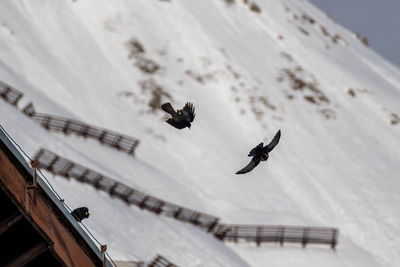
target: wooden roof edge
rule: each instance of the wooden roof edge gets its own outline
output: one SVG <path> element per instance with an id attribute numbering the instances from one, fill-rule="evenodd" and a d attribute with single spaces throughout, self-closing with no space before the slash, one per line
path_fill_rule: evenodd
<path id="1" fill-rule="evenodd" d="M 58 211 L 62 222 L 70 231 L 79 244 L 84 245 L 86 251 L 87 251 L 94 256 L 100 261 L 102 261 L 102 254 L 99 247 L 94 242 L 91 238 L 78 223 L 68 210 L 58 198 L 46 182 L 38 174 L 37 183 L 40 189 L 44 192 L 55 211 Z M 34 170 L 18 149 L 12 142 L 5 132 L 0 127 L 0 145 L 8 150 L 8 157 L 11 157 L 11 161 L 21 173 L 27 181 L 33 181 Z M 107 258 L 106 261 L 106 266 L 111 267 L 113 266 Z"/>

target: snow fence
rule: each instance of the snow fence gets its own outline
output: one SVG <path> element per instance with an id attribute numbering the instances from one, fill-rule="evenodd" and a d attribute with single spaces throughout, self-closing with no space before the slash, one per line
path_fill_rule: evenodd
<path id="1" fill-rule="evenodd" d="M 109 146 L 133 156 L 136 148 L 140 142 L 138 139 L 105 129 L 74 120 L 56 116 L 40 113 L 36 113 L 33 104 L 31 103 L 22 109 L 23 113 L 33 119 L 43 127 L 49 131 L 61 132 L 67 135 L 72 133 L 85 138 L 92 138 L 97 140 L 102 144 Z M 3 98 L 7 102 L 15 106 L 17 106 L 19 100 L 23 97 L 23 93 L 7 84 L 1 81 L 0 82 L 0 98 Z"/>
<path id="2" fill-rule="evenodd" d="M 163 215 L 174 218 L 174 219 L 192 224 L 211 232 L 218 223 L 218 218 L 210 215 L 179 206 L 157 198 L 130 187 L 105 176 L 99 173 L 84 167 L 71 161 L 61 157 L 47 150 L 41 149 L 36 155 L 34 160 L 37 161 L 38 168 L 45 169 L 55 174 L 68 178 L 74 178 L 80 182 L 89 184 L 100 190 L 107 192 L 111 196 L 118 197 L 129 205 L 132 204 L 137 206 L 141 209 L 144 209 L 150 211 L 159 215 Z"/>
<path id="3" fill-rule="evenodd" d="M 157 214 L 168 216 L 180 221 L 190 223 L 207 231 L 212 233 L 215 237 L 222 241 L 239 242 L 248 242 L 255 243 L 259 246 L 262 243 L 278 243 L 282 245 L 287 242 L 292 243 L 301 243 L 303 247 L 309 244 L 328 244 L 334 250 L 338 242 L 338 229 L 330 227 L 277 226 L 265 225 L 237 225 L 220 223 L 220 218 L 176 205 L 144 193 L 82 166 L 45 149 L 41 149 L 36 155 L 34 160 L 38 163 L 38 168 L 44 169 L 68 179 L 72 177 L 80 182 L 89 184 L 93 186 L 98 190 L 106 191 L 110 196 L 119 198 L 128 204 L 132 204 Z"/>
<path id="4" fill-rule="evenodd" d="M 15 106 L 17 106 L 19 100 L 23 97 L 23 93 L 16 89 L 1 81 L 0 82 L 0 97 L 4 99 L 7 102 Z"/>

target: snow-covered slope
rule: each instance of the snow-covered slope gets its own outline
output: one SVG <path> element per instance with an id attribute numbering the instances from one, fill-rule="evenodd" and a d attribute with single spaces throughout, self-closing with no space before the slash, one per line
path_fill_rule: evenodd
<path id="1" fill-rule="evenodd" d="M 266 0 L 256 2 L 261 12 L 251 11 L 248 1 L 238 1 L 230 5 L 224 0 L 172 1 L 145 0 L 13 1 L 0 2 L 0 79 L 25 92 L 20 106 L 32 100 L 38 111 L 77 119 L 141 139 L 135 158 L 103 146 L 92 140 L 49 133 L 2 100 L 0 107 L 0 122 L 31 156 L 41 147 L 48 149 L 150 194 L 177 204 L 214 215 L 229 223 L 332 226 L 340 229 L 339 243 L 336 253 L 325 247 L 275 246 L 271 245 L 225 244 L 189 225 L 141 211 L 84 185 L 58 178 L 51 179 L 56 189 L 72 207 L 87 205 L 92 213 L 86 224 L 108 248 L 113 259 L 130 260 L 149 260 L 158 252 L 180 266 L 400 266 L 399 188 L 400 156 L 400 71 L 361 43 L 355 35 L 334 22 L 306 1 L 284 0 Z M 197 115 L 191 129 L 178 131 L 164 122 L 165 114 L 155 107 L 166 100 L 178 108 L 188 101 L 194 102 Z M 234 173 L 248 163 L 247 152 L 260 142 L 268 142 L 280 128 L 283 137 L 267 161 L 248 174 L 239 176 Z M 142 71 L 139 67 L 147 62 L 158 68 Z"/>

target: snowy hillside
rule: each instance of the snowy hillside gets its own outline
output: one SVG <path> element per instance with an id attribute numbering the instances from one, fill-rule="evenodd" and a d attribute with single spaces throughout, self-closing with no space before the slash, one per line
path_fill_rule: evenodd
<path id="1" fill-rule="evenodd" d="M 164 200 L 222 218 L 224 222 L 246 224 L 327 226 L 340 228 L 339 243 L 335 253 L 326 246 L 312 246 L 302 249 L 300 245 L 264 245 L 223 243 L 195 227 L 131 207 L 88 186 L 48 175 L 55 187 L 71 207 L 89 206 L 91 215 L 86 224 L 102 243 L 106 244 L 114 260 L 151 260 L 157 252 L 180 266 L 400 266 L 400 178 L 400 71 L 367 47 L 352 33 L 337 24 L 305 0 L 262 0 L 252 6 L 252 1 L 196 0 L 141 0 L 15 1 L 0 1 L 0 80 L 24 92 L 19 108 L 32 101 L 37 111 L 76 119 L 141 139 L 134 158 L 90 140 L 48 132 L 6 102 L 0 100 L 0 123 L 31 156 L 42 147 Z M 178 130 L 165 123 L 166 115 L 158 107 L 168 100 L 177 108 L 189 100 L 195 104 L 197 114 L 191 129 Z M 245 176 L 233 174 L 248 163 L 248 151 L 260 142 L 269 142 L 279 128 L 283 132 L 280 142 L 267 160 Z"/>

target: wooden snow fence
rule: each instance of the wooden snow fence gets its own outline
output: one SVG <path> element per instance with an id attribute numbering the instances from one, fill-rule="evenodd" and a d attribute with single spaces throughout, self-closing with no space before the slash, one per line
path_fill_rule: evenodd
<path id="1" fill-rule="evenodd" d="M 100 190 L 107 192 L 111 196 L 119 198 L 128 204 L 132 204 L 138 206 L 139 208 L 147 210 L 157 214 L 161 214 L 184 222 L 190 223 L 196 226 L 211 232 L 218 223 L 219 219 L 216 217 L 199 212 L 170 203 L 157 198 L 125 185 L 90 169 L 86 168 L 67 159 L 61 157 L 47 150 L 41 149 L 36 155 L 34 160 L 38 162 L 38 168 L 45 169 L 55 174 L 68 178 L 73 178 L 83 183 L 89 184 Z"/>
<path id="2" fill-rule="evenodd" d="M 164 257 L 160 255 L 157 255 L 155 259 L 147 265 L 149 266 L 147 267 L 178 267 L 178 266 L 174 264 L 169 261 Z"/>
<path id="3" fill-rule="evenodd" d="M 127 186 L 103 175 L 59 156 L 45 149 L 41 149 L 34 158 L 37 163 L 38 168 L 47 170 L 53 173 L 68 178 L 73 178 L 83 183 L 89 184 L 100 190 L 107 192 L 110 196 L 119 198 L 129 205 L 132 204 L 157 214 L 168 216 L 180 221 L 190 223 L 207 231 L 212 233 L 215 237 L 222 241 L 233 242 L 249 242 L 254 243 L 258 246 L 265 242 L 272 243 L 278 243 L 282 245 L 285 243 L 300 243 L 304 247 L 309 244 L 322 244 L 329 245 L 334 251 L 338 241 L 338 229 L 329 227 L 278 226 L 264 225 L 241 225 L 225 224 L 219 223 L 219 218 L 179 206 L 159 199 Z M 162 265 L 153 265 L 156 266 L 164 266 Z"/>
<path id="4" fill-rule="evenodd" d="M 338 229 L 325 227 L 311 227 L 289 226 L 250 225 L 237 225 L 219 224 L 216 228 L 214 235 L 219 239 L 225 241 L 238 242 L 242 241 L 255 243 L 259 246 L 262 242 L 278 243 L 282 246 L 286 242 L 297 243 L 301 243 L 304 248 L 308 244 L 326 244 L 330 245 L 332 249 L 336 248 L 338 236 Z"/>
<path id="5" fill-rule="evenodd" d="M 150 263 L 146 263 L 142 261 L 136 262 L 138 261 L 114 261 L 117 267 L 179 267 L 169 261 L 164 257 L 160 255 L 157 255 Z"/>
<path id="6" fill-rule="evenodd" d="M 137 262 L 138 261 L 113 261 L 117 267 L 145 267 L 147 266 L 145 262 L 141 261 Z"/>
<path id="7" fill-rule="evenodd" d="M 101 128 L 89 125 L 85 123 L 73 120 L 55 116 L 44 114 L 34 112 L 33 105 L 29 105 L 24 108 L 24 113 L 33 119 L 43 127 L 49 131 L 61 132 L 67 135 L 73 133 L 79 136 L 83 136 L 85 138 L 92 138 L 97 140 L 101 143 L 108 146 L 115 148 L 133 156 L 136 148 L 140 141 L 134 138 Z"/>
<path id="8" fill-rule="evenodd" d="M 115 265 L 118 267 L 146 267 L 146 263 L 145 263 L 141 261 L 138 262 L 134 261 L 114 261 Z"/>
<path id="9" fill-rule="evenodd" d="M 15 106 L 17 106 L 19 100 L 23 97 L 23 93 L 16 89 L 1 81 L 0 82 L 0 97 L 4 99 L 7 102 Z"/>
<path id="10" fill-rule="evenodd" d="M 30 103 L 22 109 L 23 113 L 32 118 L 47 130 L 52 131 L 61 132 L 67 135 L 73 133 L 80 136 L 96 139 L 101 143 L 127 153 L 133 156 L 136 148 L 140 142 L 138 139 L 115 132 L 74 120 L 46 114 L 36 113 L 33 104 Z M 23 93 L 16 89 L 1 81 L 0 82 L 0 97 L 12 105 L 17 106 L 19 100 L 23 97 Z"/>

